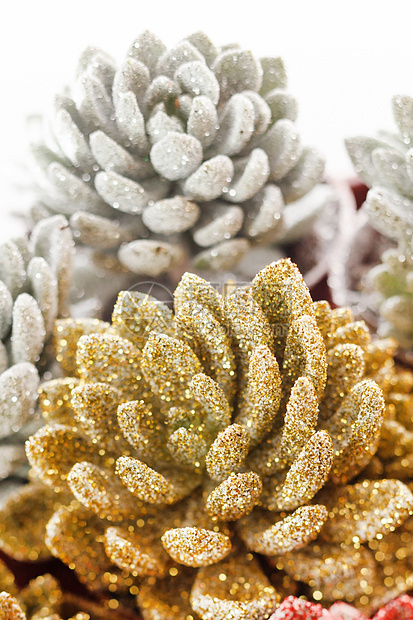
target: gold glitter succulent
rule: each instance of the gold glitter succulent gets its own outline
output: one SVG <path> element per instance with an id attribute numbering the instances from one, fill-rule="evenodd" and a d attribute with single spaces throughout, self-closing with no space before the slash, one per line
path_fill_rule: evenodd
<path id="1" fill-rule="evenodd" d="M 46 524 L 45 546 L 72 568 L 90 588 L 135 594 L 143 620 L 248 620 L 267 619 L 285 592 L 298 581 L 307 583 L 316 600 L 342 598 L 365 608 L 412 586 L 413 567 L 406 550 L 411 543 L 413 496 L 409 488 L 413 466 L 412 375 L 395 371 L 393 341 L 372 341 L 365 323 L 354 321 L 349 309 L 331 309 L 327 302 L 314 302 L 295 264 L 283 259 L 264 268 L 247 288 L 239 288 L 224 296 L 198 276 L 185 273 L 174 294 L 175 312 L 150 296 L 131 291 L 120 292 L 110 324 L 95 320 L 61 319 L 56 326 L 56 355 L 68 377 L 42 384 L 40 401 L 47 424 L 27 444 L 28 459 L 50 502 L 60 502 L 56 511 L 38 519 Z M 0 520 L 10 524 L 13 512 L 5 507 Z M 30 503 L 19 511 L 30 516 Z"/>

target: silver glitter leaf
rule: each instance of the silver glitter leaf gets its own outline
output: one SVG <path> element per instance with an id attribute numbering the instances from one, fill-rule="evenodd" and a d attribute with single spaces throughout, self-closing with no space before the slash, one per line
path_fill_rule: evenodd
<path id="1" fill-rule="evenodd" d="M 275 236 L 282 231 L 283 223 L 282 217 L 284 206 L 284 201 L 279 187 L 273 184 L 267 184 L 259 194 L 254 197 L 250 204 L 250 208 L 247 215 L 244 228 L 247 235 L 253 240 L 258 239 L 263 236 Z"/>
<path id="2" fill-rule="evenodd" d="M 325 162 L 324 157 L 315 149 L 304 146 L 302 153 L 294 167 L 282 178 L 279 185 L 283 194 L 284 198 L 286 204 L 297 201 L 311 191 L 316 184 L 320 182 L 323 174 Z M 323 201 L 319 201 L 319 210 L 320 212 L 324 206 Z M 303 228 L 310 227 L 307 221 Z"/>
<path id="3" fill-rule="evenodd" d="M 262 85 L 263 71 L 260 63 L 253 55 L 250 51 L 242 50 L 229 50 L 219 54 L 213 65 L 213 69 L 219 83 L 221 91 L 221 98 L 224 100 L 228 99 L 233 95 L 242 91 L 247 90 L 259 91 Z"/>
<path id="4" fill-rule="evenodd" d="M 199 201 L 210 201 L 216 199 L 226 190 L 229 183 L 232 178 L 234 169 L 231 159 L 225 155 L 218 155 L 208 160 L 203 162 L 200 167 L 187 178 L 183 187 L 185 194 Z"/>
<path id="5" fill-rule="evenodd" d="M 234 237 L 241 228 L 244 220 L 244 214 L 242 209 L 237 206 L 230 206 L 223 202 L 215 202 L 205 206 L 201 219 L 193 234 L 194 241 L 201 247 L 208 247 L 230 238 Z"/>
<path id="6" fill-rule="evenodd" d="M 204 149 L 212 144 L 215 139 L 218 125 L 218 118 L 216 108 L 213 104 L 210 98 L 203 96 L 193 98 L 187 122 L 187 129 L 188 133 L 198 139 Z"/>
<path id="7" fill-rule="evenodd" d="M 202 148 L 201 144 L 195 137 L 175 132 L 169 132 L 166 136 L 153 145 L 150 153 L 152 164 L 157 172 L 172 181 L 185 178 L 195 171 L 202 162 Z"/>
<path id="8" fill-rule="evenodd" d="M 255 115 L 254 106 L 249 98 L 240 93 L 232 96 L 227 103 L 219 119 L 219 129 L 217 133 L 215 150 L 218 150 L 225 155 L 233 155 L 237 154 L 246 146 L 252 135 L 254 130 Z"/>
<path id="9" fill-rule="evenodd" d="M 148 67 L 152 75 L 155 70 L 159 57 L 166 51 L 166 47 L 158 37 L 149 31 L 147 29 L 137 37 L 128 50 L 128 56 L 132 57 L 141 62 Z"/>
<path id="10" fill-rule="evenodd" d="M 184 40 L 175 47 L 169 50 L 165 51 L 163 55 L 159 58 L 157 66 L 157 73 L 172 78 L 181 65 L 189 62 L 198 61 L 205 62 L 201 53 L 188 41 Z"/>
<path id="11" fill-rule="evenodd" d="M 413 98 L 406 95 L 398 95 L 392 98 L 392 104 L 394 117 L 398 125 L 405 143 L 411 144 L 413 140 Z"/>
<path id="12" fill-rule="evenodd" d="M 24 260 L 16 244 L 12 241 L 7 241 L 0 246 L 0 278 L 9 291 L 13 298 L 16 298 L 19 293 L 23 290 L 26 280 L 26 274 Z"/>
<path id="13" fill-rule="evenodd" d="M 49 165 L 48 172 L 49 180 L 53 186 L 59 201 L 66 204 L 65 209 L 69 212 L 73 212 L 81 207 L 87 211 L 97 212 L 102 203 L 101 199 L 91 187 L 86 184 L 77 176 L 68 169 L 56 162 Z"/>
<path id="14" fill-rule="evenodd" d="M 134 273 L 156 277 L 162 273 L 169 270 L 174 266 L 180 263 L 182 259 L 184 251 L 179 245 L 153 240 L 137 240 L 126 244 L 122 245 L 119 251 L 119 259 L 122 264 Z"/>
<path id="15" fill-rule="evenodd" d="M 34 414 L 39 380 L 39 376 L 35 367 L 30 362 L 21 362 L 12 366 L 0 375 L 0 437 L 5 437 L 16 431 L 29 421 L 30 417 Z"/>
<path id="16" fill-rule="evenodd" d="M 26 293 L 22 293 L 17 298 L 13 307 L 12 323 L 11 342 L 11 350 L 12 360 L 14 364 L 25 361 L 33 363 L 38 362 L 40 354 L 42 350 L 46 335 L 44 320 L 38 304 L 32 296 Z"/>
<path id="17" fill-rule="evenodd" d="M 91 174 L 93 167 L 96 163 L 85 136 L 73 120 L 69 113 L 64 109 L 61 108 L 57 110 L 53 123 L 54 134 L 58 142 L 61 149 L 70 160 L 75 167 L 80 167 Z"/>
<path id="18" fill-rule="evenodd" d="M 253 150 L 246 161 L 238 162 L 235 163 L 235 175 L 229 188 L 226 198 L 231 202 L 237 203 L 246 201 L 251 198 L 260 191 L 267 182 L 270 172 L 269 162 L 267 154 L 261 149 L 258 148 Z"/>
<path id="19" fill-rule="evenodd" d="M 3 339 L 7 334 L 11 326 L 12 318 L 13 299 L 10 292 L 8 287 L 4 282 L 0 280 L 0 339 Z"/>
<path id="20" fill-rule="evenodd" d="M 132 92 L 127 92 L 119 95 L 115 104 L 116 114 L 116 123 L 121 137 L 125 142 L 133 148 L 146 152 L 149 148 L 149 143 L 145 131 L 145 123 L 143 115 L 140 109 L 135 96 Z"/>
<path id="21" fill-rule="evenodd" d="M 293 121 L 297 120 L 298 110 L 298 105 L 297 101 L 293 96 L 281 89 L 274 89 L 265 95 L 265 101 L 270 108 L 272 124 L 283 118 Z"/>
<path id="22" fill-rule="evenodd" d="M 180 65 L 175 73 L 174 78 L 179 84 L 184 92 L 188 92 L 198 96 L 203 95 L 211 99 L 214 105 L 218 104 L 220 93 L 218 81 L 213 72 L 205 65 L 205 60 L 188 62 Z"/>
<path id="23" fill-rule="evenodd" d="M 150 198 L 144 189 L 142 185 L 115 172 L 102 172 L 97 173 L 95 180 L 95 186 L 99 195 L 115 209 L 130 214 L 141 214 L 144 208 L 147 204 Z"/>
<path id="24" fill-rule="evenodd" d="M 178 118 L 169 116 L 164 109 L 164 104 L 159 104 L 154 110 L 148 120 L 146 129 L 151 141 L 151 145 L 166 137 L 169 132 L 174 132 L 183 133 L 184 129 L 182 123 Z"/>
<path id="25" fill-rule="evenodd" d="M 110 249 L 119 247 L 121 243 L 125 242 L 130 240 L 130 235 L 127 230 L 121 227 L 118 221 L 79 211 L 74 214 L 70 219 L 71 228 L 73 229 L 75 238 L 94 247 L 102 249 Z"/>
<path id="26" fill-rule="evenodd" d="M 276 181 L 281 179 L 293 168 L 301 153 L 301 146 L 299 136 L 292 122 L 287 119 L 281 119 L 275 123 L 258 145 L 268 154 L 271 172 L 270 179 Z"/>
<path id="27" fill-rule="evenodd" d="M 54 322 L 57 317 L 58 311 L 58 287 L 56 277 L 51 267 L 43 257 L 33 257 L 28 266 L 27 272 L 34 298 L 36 301 L 43 317 L 45 333 L 45 337 L 49 336 L 53 330 Z M 17 304 L 18 298 L 15 305 Z"/>
<path id="28" fill-rule="evenodd" d="M 201 211 L 195 202 L 188 200 L 183 196 L 175 196 L 172 198 L 166 199 L 156 202 L 152 205 L 148 205 L 143 212 L 143 223 L 153 232 L 167 235 L 182 232 L 192 227 L 198 219 Z"/>
<path id="29" fill-rule="evenodd" d="M 263 71 L 262 84 L 260 90 L 260 95 L 265 95 L 270 91 L 276 88 L 285 88 L 287 85 L 287 78 L 285 66 L 281 57 L 265 57 L 260 59 L 260 63 Z"/>
<path id="30" fill-rule="evenodd" d="M 247 253 L 249 248 L 249 242 L 245 239 L 238 238 L 222 242 L 213 246 L 209 249 L 199 253 L 193 259 L 193 264 L 195 268 L 208 271 L 216 271 L 229 270 L 235 267 Z"/>
<path id="31" fill-rule="evenodd" d="M 94 156 L 101 168 L 107 172 L 114 172 L 129 178 L 141 180 L 153 176 L 154 172 L 150 162 L 142 158 L 133 157 L 129 152 L 108 136 L 103 132 L 99 130 L 90 135 L 90 145 Z"/>
<path id="32" fill-rule="evenodd" d="M 145 93 L 150 84 L 150 72 L 146 65 L 142 62 L 132 57 L 128 57 L 122 66 L 116 71 L 113 81 L 113 96 L 115 103 L 118 98 L 123 96 L 124 93 L 131 92 L 136 96 L 136 100 L 141 108 L 144 101 Z"/>

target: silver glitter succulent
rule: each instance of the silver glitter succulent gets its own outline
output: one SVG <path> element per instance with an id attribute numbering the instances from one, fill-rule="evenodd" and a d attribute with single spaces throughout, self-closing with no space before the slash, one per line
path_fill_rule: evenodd
<path id="1" fill-rule="evenodd" d="M 256 58 L 251 52 L 233 45 L 216 48 L 206 35 L 196 32 L 169 50 L 152 32 L 144 31 L 133 43 L 119 67 L 104 51 L 90 47 L 81 55 L 74 84 L 64 95 L 55 97 L 53 113 L 42 121 L 43 125 L 31 148 L 36 179 L 40 188 L 39 201 L 31 212 L 35 220 L 57 211 L 68 216 L 76 239 L 96 250 L 116 256 L 123 267 L 134 273 L 155 277 L 191 260 L 193 268 L 217 271 L 233 268 L 253 245 L 294 238 L 315 219 L 326 200 L 318 194 L 311 200 L 301 200 L 319 182 L 325 163 L 316 150 L 302 145 L 294 123 L 297 113 L 297 101 L 285 91 L 287 81 L 283 61 L 279 58 Z"/>
<path id="2" fill-rule="evenodd" d="M 64 315 L 71 281 L 73 239 L 67 220 L 63 215 L 56 215 L 37 223 L 28 241 L 24 236 L 7 241 L 0 246 L 0 480 L 4 479 L 25 462 L 24 440 L 33 429 L 25 431 L 26 425 L 33 420 L 39 381 L 37 365 L 41 358 L 44 346 L 53 330 L 56 317 Z"/>
<path id="3" fill-rule="evenodd" d="M 403 95 L 396 95 L 392 101 L 394 117 L 398 127 L 398 133 L 380 132 L 377 138 L 363 137 L 349 138 L 346 142 L 347 149 L 357 172 L 360 177 L 370 188 L 363 209 L 367 214 L 370 225 L 390 241 L 393 245 L 382 254 L 381 263 L 373 267 L 364 278 L 364 284 L 377 292 L 377 300 L 382 321 L 379 330 L 381 335 L 394 336 L 405 349 L 413 348 L 413 98 Z"/>

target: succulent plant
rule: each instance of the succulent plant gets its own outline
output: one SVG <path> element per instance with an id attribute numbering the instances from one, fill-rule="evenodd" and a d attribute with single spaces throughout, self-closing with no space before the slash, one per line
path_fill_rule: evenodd
<path id="1" fill-rule="evenodd" d="M 40 221 L 33 230 L 29 240 L 22 237 L 3 243 L 0 249 L 0 439 L 0 479 L 5 478 L 26 460 L 23 442 L 27 437 L 27 431 L 20 430 L 33 419 L 40 375 L 36 367 L 41 357 L 45 344 L 52 333 L 55 319 L 64 314 L 71 280 L 72 236 L 66 219 L 61 214 Z"/>
<path id="2" fill-rule="evenodd" d="M 62 319 L 56 324 L 56 356 L 67 376 L 41 385 L 40 401 L 46 423 L 27 443 L 28 459 L 38 480 L 21 489 L 0 512 L 0 546 L 16 559 L 44 559 L 51 553 L 66 562 L 91 589 L 135 593 L 143 620 L 200 615 L 201 619 L 265 618 L 296 582 L 307 582 L 316 600 L 342 598 L 368 609 L 410 588 L 413 574 L 408 551 L 411 540 L 413 497 L 409 489 L 413 396 L 413 376 L 410 372 L 396 373 L 393 358 L 396 345 L 391 341 L 372 341 L 365 323 L 353 321 L 350 310 L 331 309 L 327 302 L 313 302 L 297 268 L 288 260 L 282 260 L 263 269 L 247 288 L 239 288 L 224 296 L 197 275 L 185 274 L 175 292 L 175 312 L 155 299 L 130 290 L 120 293 L 110 324 L 98 320 Z M 265 574 L 258 559 L 265 557 L 269 573 Z"/>
<path id="3" fill-rule="evenodd" d="M 96 249 L 118 257 L 121 264 L 134 273 L 157 276 L 192 257 L 195 268 L 216 271 L 233 268 L 251 245 L 292 239 L 303 234 L 323 206 L 327 196 L 303 197 L 320 181 L 325 163 L 315 148 L 303 147 L 294 123 L 297 112 L 296 100 L 285 91 L 287 80 L 284 65 L 280 58 L 256 58 L 251 52 L 232 45 L 218 48 L 202 33 L 195 33 L 169 49 L 152 33 L 145 31 L 131 45 L 124 60 L 119 66 L 103 51 L 90 47 L 81 56 L 74 85 L 62 96 L 56 96 L 52 117 L 45 120 L 32 145 L 35 175 L 40 189 L 39 201 L 32 210 L 34 219 L 59 211 L 69 216 L 76 239 Z"/>
<path id="4" fill-rule="evenodd" d="M 368 215 L 371 226 L 398 245 L 396 249 L 391 248 L 383 254 L 381 264 L 373 268 L 366 277 L 366 284 L 377 290 L 379 310 L 383 321 L 380 327 L 380 334 L 395 336 L 404 348 L 413 348 L 413 98 L 399 94 L 393 98 L 393 114 L 398 127 L 398 133 L 380 132 L 378 138 L 362 137 L 351 138 L 346 141 L 347 149 L 359 176 L 371 188 L 368 193 L 364 208 Z"/>
<path id="5" fill-rule="evenodd" d="M 0 615 L 3 620 L 61 620 L 62 618 L 70 620 L 125 620 L 124 616 L 111 611 L 107 604 L 103 602 L 97 603 L 72 594 L 64 593 L 56 579 L 50 574 L 41 575 L 30 581 L 24 588 L 17 588 L 13 575 L 0 559 Z M 6 589 L 1 591 L 1 587 Z"/>

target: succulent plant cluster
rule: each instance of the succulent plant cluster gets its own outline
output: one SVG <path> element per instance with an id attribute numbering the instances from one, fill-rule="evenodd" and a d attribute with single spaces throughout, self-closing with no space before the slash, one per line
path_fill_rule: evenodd
<path id="1" fill-rule="evenodd" d="M 25 453 L 21 435 L 17 434 L 33 417 L 39 381 L 39 374 L 36 366 L 41 358 L 44 346 L 53 331 L 55 318 L 64 315 L 71 279 L 73 240 L 67 221 L 61 214 L 40 221 L 33 230 L 30 239 L 22 237 L 7 241 L 0 248 L 0 435 L 0 479 L 7 477 L 13 470 L 25 461 Z"/>
<path id="2" fill-rule="evenodd" d="M 383 254 L 381 264 L 374 267 L 367 276 L 366 284 L 378 292 L 379 300 L 379 310 L 383 320 L 380 330 L 380 334 L 394 336 L 404 348 L 408 349 L 413 347 L 413 98 L 403 95 L 397 95 L 392 100 L 394 117 L 398 127 L 398 133 L 381 132 L 377 138 L 363 137 L 350 138 L 346 141 L 347 149 L 359 176 L 370 187 L 364 207 L 369 217 L 370 224 L 383 235 L 397 244 L 397 248 L 391 248 Z"/>
<path id="3" fill-rule="evenodd" d="M 347 600 L 369 610 L 412 587 L 413 571 L 408 550 L 411 543 L 413 496 L 411 492 L 413 442 L 413 375 L 396 371 L 393 360 L 396 345 L 392 340 L 372 341 L 365 323 L 354 321 L 349 310 L 331 308 L 327 302 L 313 302 L 296 265 L 284 259 L 263 269 L 247 288 L 238 288 L 224 296 L 199 276 L 186 273 L 174 293 L 175 312 L 155 299 L 130 290 L 120 293 L 110 324 L 94 319 L 62 319 L 56 323 L 56 353 L 66 376 L 42 384 L 39 398 L 46 423 L 27 443 L 28 458 L 37 479 L 25 487 L 0 511 L 0 544 L 4 551 L 18 559 L 45 559 L 51 553 L 70 566 L 91 590 L 107 589 L 121 599 L 127 591 L 135 596 L 143 620 L 182 618 L 261 620 L 269 616 L 281 599 L 304 581 L 317 601 Z"/>
<path id="4" fill-rule="evenodd" d="M 294 124 L 297 113 L 296 101 L 285 89 L 287 81 L 284 65 L 280 58 L 256 58 L 251 52 L 232 45 L 217 48 L 203 33 L 192 34 L 169 50 L 152 32 L 144 31 L 131 45 L 123 62 L 118 66 L 108 54 L 97 48 L 87 48 L 79 60 L 75 82 L 65 95 L 56 97 L 52 117 L 46 118 L 31 147 L 35 174 L 40 190 L 39 201 L 31 211 L 35 220 L 57 211 L 68 215 L 77 240 L 119 259 L 123 266 L 135 273 L 156 276 L 192 258 L 194 268 L 215 271 L 232 268 L 246 253 L 251 244 L 265 243 L 302 234 L 323 207 L 325 197 L 300 201 L 321 179 L 325 162 L 315 149 L 303 146 Z"/>

